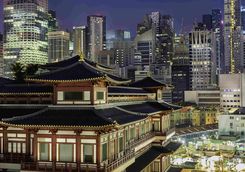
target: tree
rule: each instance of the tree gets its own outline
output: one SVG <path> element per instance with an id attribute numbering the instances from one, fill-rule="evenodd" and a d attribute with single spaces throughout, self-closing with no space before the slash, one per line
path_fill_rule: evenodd
<path id="1" fill-rule="evenodd" d="M 30 64 L 25 67 L 22 63 L 17 62 L 14 64 L 12 64 L 11 69 L 13 73 L 15 80 L 19 82 L 24 82 L 25 78 L 28 76 L 34 75 L 38 70 L 39 66 L 40 65 L 34 64 Z"/>
<path id="2" fill-rule="evenodd" d="M 25 72 L 24 67 L 25 69 L 24 65 L 18 62 L 15 62 L 17 63 L 11 65 L 11 69 L 13 73 L 15 80 L 20 81 L 18 82 L 23 82 L 25 78 Z"/>
<path id="3" fill-rule="evenodd" d="M 25 77 L 27 77 L 33 75 L 38 71 L 39 67 L 39 65 L 37 64 L 30 64 L 26 66 L 25 71 Z"/>

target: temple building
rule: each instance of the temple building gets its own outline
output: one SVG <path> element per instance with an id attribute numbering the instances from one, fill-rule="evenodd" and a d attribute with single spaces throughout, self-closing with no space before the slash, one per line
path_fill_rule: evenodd
<path id="1" fill-rule="evenodd" d="M 180 111 L 182 107 L 169 104 L 161 100 L 161 94 L 168 86 L 149 77 L 133 83 L 129 80 L 112 75 L 111 68 L 86 60 L 79 56 L 76 56 L 66 60 L 41 66 L 37 75 L 26 77 L 25 82 L 21 82 L 0 77 L 0 170 L 37 171 L 55 171 L 108 172 L 166 172 L 170 167 L 170 155 L 180 147 L 180 143 L 170 141 L 175 132 L 170 123 L 171 113 Z"/>

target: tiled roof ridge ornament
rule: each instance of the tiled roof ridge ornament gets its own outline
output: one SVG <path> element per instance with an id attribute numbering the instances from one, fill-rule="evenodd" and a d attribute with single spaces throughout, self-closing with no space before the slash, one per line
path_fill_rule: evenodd
<path id="1" fill-rule="evenodd" d="M 84 61 L 84 55 L 82 51 L 80 54 L 80 56 L 79 61 L 82 62 Z"/>

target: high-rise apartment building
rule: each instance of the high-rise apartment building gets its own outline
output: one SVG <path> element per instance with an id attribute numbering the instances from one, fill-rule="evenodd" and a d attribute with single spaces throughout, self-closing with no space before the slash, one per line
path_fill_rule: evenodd
<path id="1" fill-rule="evenodd" d="M 190 85 L 192 90 L 201 90 L 206 89 L 212 87 L 216 85 L 216 63 L 214 37 L 214 35 L 212 31 L 207 30 L 205 26 L 201 27 L 201 26 L 194 28 L 189 35 L 189 46 L 190 68 Z"/>
<path id="2" fill-rule="evenodd" d="M 224 3 L 224 34 L 225 54 L 225 73 L 234 73 L 241 72 L 243 69 L 242 57 L 241 52 L 241 14 L 240 10 L 241 6 L 240 0 L 225 0 Z"/>
<path id="3" fill-rule="evenodd" d="M 4 0 L 4 71 L 6 76 L 11 76 L 11 65 L 17 61 L 18 61 L 24 64 L 43 64 L 48 62 L 48 40 L 47 36 L 48 28 L 48 0 L 37 0 L 33 1 L 27 0 Z"/>
<path id="4" fill-rule="evenodd" d="M 88 48 L 89 52 L 88 53 L 88 58 L 93 61 L 97 62 L 98 60 L 98 58 L 99 52 L 106 49 L 106 17 L 104 16 L 96 15 L 92 15 L 87 17 L 88 31 L 88 43 L 89 41 Z"/>
<path id="5" fill-rule="evenodd" d="M 48 35 L 48 45 L 49 62 L 56 62 L 61 61 L 69 57 L 69 45 L 70 37 L 69 33 L 62 31 L 57 31 L 53 32 L 49 32 Z"/>
<path id="6" fill-rule="evenodd" d="M 80 55 L 82 52 L 84 56 L 87 57 L 87 46 L 88 48 L 87 36 L 88 30 L 86 26 L 76 26 L 78 27 L 73 27 L 73 34 L 74 50 L 74 54 L 76 55 Z"/>

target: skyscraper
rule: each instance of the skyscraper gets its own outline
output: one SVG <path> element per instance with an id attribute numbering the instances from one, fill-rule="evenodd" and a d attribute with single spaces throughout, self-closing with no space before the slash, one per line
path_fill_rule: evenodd
<path id="1" fill-rule="evenodd" d="M 222 13 L 220 9 L 213 9 L 212 12 L 212 30 L 214 33 L 215 35 L 216 49 L 215 53 L 216 52 L 217 75 L 218 75 L 223 72 L 225 64 L 224 61 L 224 43 L 223 30 Z"/>
<path id="2" fill-rule="evenodd" d="M 174 87 L 172 93 L 172 102 L 175 103 L 179 103 L 184 101 L 184 92 L 190 89 L 190 66 L 189 55 L 188 44 L 186 44 L 185 36 L 183 35 L 177 35 L 179 36 L 175 36 L 174 47 L 174 53 L 175 51 L 172 61 L 172 73 L 171 71 L 172 77 L 172 84 Z"/>
<path id="3" fill-rule="evenodd" d="M 88 30 L 86 26 L 80 26 L 76 27 L 73 27 L 73 33 L 74 49 L 74 54 L 76 55 L 80 55 L 82 52 L 84 56 L 87 57 L 87 51 L 88 43 L 87 36 Z"/>
<path id="4" fill-rule="evenodd" d="M 224 33 L 225 53 L 225 73 L 236 73 L 242 71 L 243 65 L 242 66 L 241 46 L 241 15 L 240 10 L 241 6 L 240 0 L 225 0 L 224 3 Z"/>
<path id="5" fill-rule="evenodd" d="M 48 46 L 49 62 L 54 62 L 61 61 L 68 57 L 69 57 L 69 45 L 70 37 L 69 33 L 62 31 L 56 31 L 54 32 L 49 32 L 48 35 Z"/>
<path id="6" fill-rule="evenodd" d="M 210 30 L 212 29 L 212 15 L 210 14 L 206 14 L 202 16 L 202 22 L 206 27 L 209 31 Z"/>
<path id="7" fill-rule="evenodd" d="M 93 61 L 97 62 L 98 60 L 98 58 L 99 52 L 106 49 L 106 17 L 104 16 L 96 15 L 92 15 L 87 17 L 88 31 L 88 38 L 89 44 L 88 50 L 89 50 L 88 54 L 88 58 Z"/>
<path id="8" fill-rule="evenodd" d="M 212 31 L 207 30 L 205 26 L 200 28 L 200 26 L 194 28 L 189 35 L 189 46 L 190 68 L 190 85 L 192 90 L 201 90 L 209 88 L 216 86 L 216 64 L 214 36 Z"/>
<path id="9" fill-rule="evenodd" d="M 38 0 L 34 1 L 26 0 L 16 1 L 8 0 L 4 0 L 4 62 L 4 71 L 6 76 L 11 76 L 11 65 L 17 61 L 18 61 L 24 64 L 43 64 L 48 62 L 48 40 L 47 36 L 48 28 L 48 0 Z"/>
<path id="10" fill-rule="evenodd" d="M 0 32 L 0 76 L 3 76 L 3 36 Z"/>
<path id="11" fill-rule="evenodd" d="M 58 29 L 58 23 L 56 17 L 56 12 L 52 10 L 49 10 L 48 13 L 48 31 L 51 32 L 59 30 Z"/>
<path id="12" fill-rule="evenodd" d="M 150 65 L 153 63 L 155 51 L 155 33 L 153 29 L 151 29 L 141 34 L 138 34 L 135 39 L 134 42 L 136 51 L 141 54 L 141 66 L 143 69 L 143 70 L 147 68 L 149 69 Z"/>

